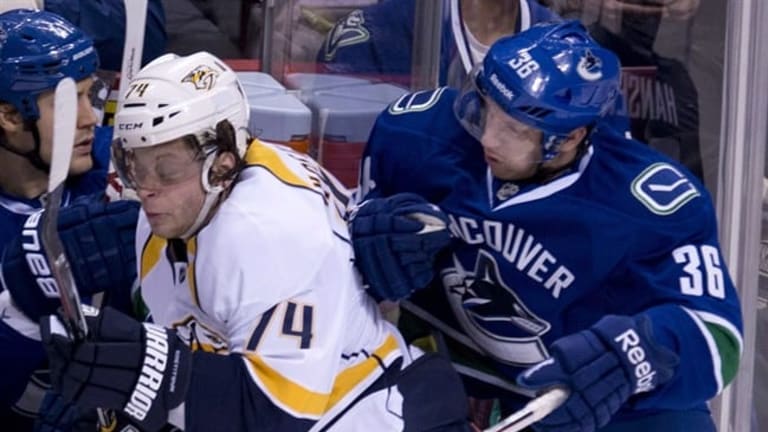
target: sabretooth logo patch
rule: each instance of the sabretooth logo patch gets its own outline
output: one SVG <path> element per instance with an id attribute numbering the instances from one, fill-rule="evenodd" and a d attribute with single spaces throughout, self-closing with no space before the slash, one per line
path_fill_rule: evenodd
<path id="1" fill-rule="evenodd" d="M 145 419 L 156 397 L 163 380 L 168 358 L 168 343 L 166 329 L 145 323 L 146 335 L 146 345 L 143 365 L 138 382 L 124 410 L 129 415 L 140 421 Z"/>
<path id="2" fill-rule="evenodd" d="M 646 360 L 646 354 L 644 350 L 640 345 L 640 337 L 633 329 L 629 329 L 617 336 L 614 341 L 620 344 L 621 349 L 626 355 L 628 360 L 634 367 L 634 375 L 637 387 L 634 393 L 646 392 L 652 390 L 655 386 L 653 378 L 656 374 L 649 361 Z"/>

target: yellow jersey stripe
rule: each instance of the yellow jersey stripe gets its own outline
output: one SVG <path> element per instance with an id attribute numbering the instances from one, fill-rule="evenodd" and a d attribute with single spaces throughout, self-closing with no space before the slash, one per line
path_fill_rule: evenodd
<path id="1" fill-rule="evenodd" d="M 146 242 L 142 251 L 140 273 L 140 280 L 143 280 L 151 271 L 159 261 L 163 250 L 167 245 L 167 240 L 154 235 L 150 235 Z"/>
<path id="2" fill-rule="evenodd" d="M 192 299 L 196 306 L 202 310 L 197 290 L 195 266 L 196 261 L 197 241 L 197 236 L 190 238 L 186 243 L 188 265 L 187 268 L 187 279 Z"/>
<path id="3" fill-rule="evenodd" d="M 287 184 L 311 189 L 311 185 L 306 181 L 294 173 L 281 159 L 276 151 L 255 139 L 249 146 L 245 156 L 245 161 L 248 166 L 260 166 L 266 169 L 283 182 Z"/>
<path id="4" fill-rule="evenodd" d="M 251 366 L 268 395 L 289 409 L 301 415 L 319 417 L 328 411 L 351 391 L 361 382 L 380 367 L 379 363 L 373 356 L 383 359 L 399 348 L 394 337 L 390 334 L 374 353 L 363 361 L 342 371 L 337 375 L 331 393 L 316 392 L 290 380 L 268 365 L 259 355 L 252 353 L 245 354 Z"/>

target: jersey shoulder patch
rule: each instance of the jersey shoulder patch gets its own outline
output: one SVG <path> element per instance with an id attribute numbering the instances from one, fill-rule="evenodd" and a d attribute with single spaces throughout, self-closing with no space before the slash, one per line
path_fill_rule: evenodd
<path id="1" fill-rule="evenodd" d="M 389 114 L 394 115 L 401 115 L 416 112 L 420 112 L 428 110 L 437 104 L 447 87 L 441 87 L 437 89 L 421 91 L 406 94 L 402 96 L 390 105 L 388 109 Z"/>
<path id="2" fill-rule="evenodd" d="M 639 201 L 649 210 L 657 215 L 666 216 L 674 213 L 691 200 L 701 195 L 701 193 L 694 183 L 682 172 L 672 165 L 664 162 L 658 162 L 649 166 L 638 175 L 631 183 L 631 191 L 634 197 Z"/>

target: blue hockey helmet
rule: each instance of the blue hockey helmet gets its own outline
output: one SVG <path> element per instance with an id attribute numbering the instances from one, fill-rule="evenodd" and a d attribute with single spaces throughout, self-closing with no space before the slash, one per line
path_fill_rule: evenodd
<path id="1" fill-rule="evenodd" d="M 97 69 L 99 62 L 92 40 L 79 29 L 57 15 L 49 12 L 24 9 L 16 9 L 0 14 L 0 101 L 12 104 L 21 114 L 25 120 L 35 120 L 40 117 L 36 97 L 45 91 L 54 89 L 59 81 L 67 76 L 79 81 L 92 75 Z"/>
<path id="2" fill-rule="evenodd" d="M 462 93 L 456 100 L 455 111 L 459 120 L 470 133 L 479 139 L 484 125 L 484 108 L 483 97 L 489 98 L 516 120 L 542 131 L 543 161 L 557 156 L 559 145 L 570 132 L 579 127 L 593 125 L 611 109 L 620 93 L 620 62 L 614 53 L 602 47 L 590 37 L 587 30 L 578 20 L 538 24 L 523 32 L 500 39 L 494 43 L 481 64 L 477 65 Z"/>

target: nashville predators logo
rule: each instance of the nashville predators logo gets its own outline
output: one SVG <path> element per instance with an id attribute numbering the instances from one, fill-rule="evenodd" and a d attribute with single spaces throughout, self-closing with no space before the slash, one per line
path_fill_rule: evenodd
<path id="1" fill-rule="evenodd" d="M 188 82 L 193 84 L 196 90 L 211 90 L 215 83 L 218 76 L 218 72 L 205 65 L 200 65 L 187 74 L 181 81 L 183 83 Z"/>

